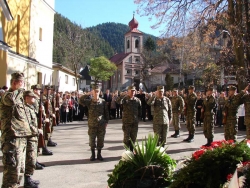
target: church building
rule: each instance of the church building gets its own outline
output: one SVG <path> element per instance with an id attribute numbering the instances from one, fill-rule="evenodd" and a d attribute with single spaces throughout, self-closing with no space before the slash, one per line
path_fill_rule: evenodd
<path id="1" fill-rule="evenodd" d="M 113 91 L 117 89 L 121 91 L 124 90 L 129 86 L 133 84 L 139 89 L 140 79 L 140 73 L 142 65 L 142 59 L 140 53 L 142 52 L 143 44 L 143 33 L 137 29 L 139 24 L 137 20 L 136 20 L 133 15 L 133 19 L 129 22 L 129 30 L 124 36 L 124 52 L 122 53 L 116 54 L 110 58 L 110 61 L 114 63 L 117 67 L 117 69 L 115 73 L 111 78 L 111 79 L 103 83 L 103 90 L 110 89 Z"/>

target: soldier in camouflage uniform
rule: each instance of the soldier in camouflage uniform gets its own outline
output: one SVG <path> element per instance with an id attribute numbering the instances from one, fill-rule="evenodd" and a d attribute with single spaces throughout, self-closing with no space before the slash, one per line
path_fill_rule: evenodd
<path id="1" fill-rule="evenodd" d="M 194 141 L 195 127 L 196 110 L 196 106 L 197 96 L 194 91 L 195 89 L 195 87 L 193 86 L 189 86 L 188 89 L 189 94 L 185 99 L 185 104 L 184 108 L 186 111 L 187 112 L 186 117 L 186 124 L 189 134 L 188 138 L 187 138 L 182 141 L 188 142 L 192 142 Z"/>
<path id="2" fill-rule="evenodd" d="M 172 117 L 172 107 L 171 102 L 169 98 L 164 96 L 164 86 L 157 86 L 157 91 L 156 96 L 152 97 L 149 99 L 147 104 L 153 106 L 154 108 L 153 127 L 153 129 L 154 133 L 158 135 L 159 137 L 158 145 L 163 145 L 163 147 L 166 143 L 166 140 L 169 128 L 169 122 L 171 121 Z"/>
<path id="3" fill-rule="evenodd" d="M 204 115 L 204 123 L 203 132 L 206 139 L 207 137 L 207 144 L 203 145 L 206 146 L 210 146 L 213 141 L 214 135 L 214 116 L 215 114 L 213 110 L 214 109 L 216 105 L 216 101 L 214 96 L 212 95 L 213 91 L 213 89 L 214 88 L 210 87 L 207 89 L 206 96 L 207 96 L 203 101 L 203 103 L 201 111 Z"/>
<path id="4" fill-rule="evenodd" d="M 178 95 L 178 91 L 177 89 L 173 89 L 173 93 L 172 91 L 173 96 L 170 98 L 172 106 L 173 119 L 172 122 L 173 125 L 175 130 L 175 133 L 172 135 L 170 136 L 176 138 L 180 136 L 179 131 L 180 133 L 180 116 L 183 111 L 184 103 L 184 101 L 182 97 Z"/>
<path id="5" fill-rule="evenodd" d="M 226 122 L 224 126 L 224 128 L 225 136 L 224 134 L 225 140 L 232 140 L 236 141 L 237 140 L 238 124 L 238 119 L 237 114 L 239 106 L 242 104 L 242 98 L 245 93 L 247 88 L 243 91 L 237 94 L 236 93 L 237 88 L 234 86 L 229 86 L 228 97 L 228 98 L 225 103 L 224 114 L 225 117 L 226 115 Z"/>
<path id="6" fill-rule="evenodd" d="M 25 171 L 25 160 L 26 154 L 27 140 L 32 134 L 25 110 L 23 95 L 24 89 L 22 89 L 24 82 L 24 74 L 20 72 L 16 72 L 11 75 L 11 87 L 3 96 L 0 103 L 1 133 L 2 131 L 1 139 L 2 143 L 1 148 L 3 155 L 2 159 L 3 165 L 3 177 L 2 188 L 10 188 L 8 187 L 16 188 L 18 187 Z"/>
<path id="7" fill-rule="evenodd" d="M 244 125 L 246 125 L 246 137 L 249 141 L 250 137 L 250 86 L 248 85 L 246 89 L 248 91 L 242 98 L 242 100 L 244 104 L 245 112 Z"/>
<path id="8" fill-rule="evenodd" d="M 53 114 L 53 111 L 51 103 L 52 97 L 50 96 L 51 92 L 51 88 L 52 89 L 50 85 L 46 85 L 44 89 L 43 99 L 43 103 L 45 106 L 48 102 L 48 113 L 46 115 L 46 121 L 49 121 L 50 125 L 49 130 L 50 128 L 50 132 L 48 132 L 48 128 L 43 129 L 45 130 L 44 134 L 45 138 L 45 145 L 50 147 L 54 147 L 57 146 L 57 143 L 52 141 L 52 136 L 54 128 L 53 129 L 52 122 L 52 117 L 55 117 L 55 114 Z M 47 150 L 43 149 L 42 154 L 44 155 L 48 155 L 48 154 Z M 50 154 L 53 155 L 53 152 L 50 151 Z M 46 109 L 45 110 L 46 112 Z"/>
<path id="9" fill-rule="evenodd" d="M 132 141 L 133 143 L 136 141 L 138 130 L 138 125 L 139 121 L 141 118 L 142 109 L 141 108 L 141 101 L 136 96 L 135 98 L 136 90 L 135 86 L 129 86 L 128 89 L 128 94 L 121 97 L 117 99 L 117 103 L 121 104 L 123 108 L 122 123 L 123 123 L 122 127 L 124 134 L 123 142 L 126 146 L 130 148 L 131 151 L 133 151 L 133 147 L 131 143 Z"/>
<path id="10" fill-rule="evenodd" d="M 28 90 L 29 91 L 24 91 L 23 96 L 24 97 L 26 113 L 28 118 L 27 119 L 30 126 L 30 131 L 31 129 L 32 136 L 28 137 L 27 142 L 26 154 L 25 171 L 25 180 L 24 187 L 38 187 L 37 185 L 41 182 L 37 181 L 31 180 L 31 177 L 34 173 L 36 166 L 37 157 L 38 137 L 38 131 L 37 116 L 36 112 L 37 112 L 34 105 L 36 101 L 36 97 L 34 93 L 33 92 Z"/>
<path id="11" fill-rule="evenodd" d="M 39 108 L 40 101 L 41 89 L 42 89 L 39 84 L 37 84 L 32 86 L 31 85 L 31 89 L 32 89 L 35 96 L 36 96 L 35 101 L 36 102 L 32 105 L 36 108 L 35 109 L 37 116 L 37 121 L 38 119 L 38 115 L 40 111 Z M 52 152 L 47 149 L 46 145 L 42 148 L 44 155 L 52 155 Z M 40 163 L 37 161 L 36 164 L 36 169 L 39 170 L 44 168 L 45 166 L 44 164 Z M 40 132 L 39 130 L 39 135 L 41 134 L 43 137 L 43 130 L 41 130 Z M 43 108 L 42 112 L 43 112 L 44 115 L 44 108 L 43 104 L 41 104 Z M 45 115 L 41 116 L 44 118 L 45 118 Z M 38 146 L 39 148 L 39 145 Z"/>
<path id="12" fill-rule="evenodd" d="M 90 158 L 90 162 L 91 161 L 95 160 L 95 149 L 96 147 L 98 151 L 97 155 L 97 159 L 101 161 L 103 160 L 103 158 L 101 154 L 101 149 L 103 148 L 104 144 L 104 138 L 106 133 L 106 129 L 109 119 L 109 111 L 108 106 L 105 100 L 100 98 L 99 97 L 100 92 L 100 88 L 97 84 L 92 87 L 93 91 L 93 97 L 94 98 L 90 99 L 89 98 L 90 93 L 82 96 L 79 100 L 79 104 L 87 106 L 89 115 L 88 118 L 88 126 L 89 144 L 92 154 Z M 97 145 L 96 142 L 96 138 L 97 140 Z"/>

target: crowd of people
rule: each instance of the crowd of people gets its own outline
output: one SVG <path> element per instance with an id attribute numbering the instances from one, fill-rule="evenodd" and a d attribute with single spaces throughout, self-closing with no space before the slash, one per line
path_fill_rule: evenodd
<path id="1" fill-rule="evenodd" d="M 108 88 L 103 95 L 99 85 L 93 85 L 91 92 L 60 92 L 55 86 L 47 85 L 43 85 L 42 87 L 38 84 L 31 86 L 30 90 L 23 90 L 24 80 L 24 73 L 16 72 L 11 75 L 11 85 L 8 89 L 5 85 L 0 91 L 1 148 L 3 155 L 3 163 L 4 167 L 2 187 L 17 187 L 20 183 L 24 175 L 24 187 L 37 188 L 40 182 L 31 178 L 35 169 L 43 169 L 44 165 L 38 162 L 37 158 L 39 149 L 42 155 L 53 155 L 53 152 L 47 147 L 56 147 L 57 143 L 52 140 L 54 127 L 60 124 L 66 124 L 73 121 L 88 121 L 88 126 L 89 144 L 91 151 L 90 161 L 98 160 L 103 161 L 101 151 L 104 146 L 104 140 L 108 123 L 111 119 L 122 119 L 123 143 L 129 149 L 133 152 L 133 144 L 136 140 L 140 121 L 152 121 L 153 127 L 153 131 L 158 137 L 158 146 L 164 146 L 167 142 L 168 134 L 170 124 L 174 127 L 174 132 L 171 137 L 176 138 L 180 137 L 180 121 L 182 120 L 185 124 L 189 134 L 183 141 L 189 143 L 194 141 L 195 135 L 196 127 L 203 126 L 203 133 L 208 142 L 203 146 L 210 146 L 213 141 L 215 124 L 219 127 L 224 127 L 224 134 L 225 140 L 231 140 L 236 141 L 238 129 L 238 120 L 241 126 L 246 127 L 246 138 L 250 140 L 250 95 L 248 91 L 250 87 L 248 87 L 238 93 L 235 86 L 229 86 L 227 97 L 225 92 L 218 93 L 211 87 L 206 88 L 206 92 L 195 92 L 195 87 L 191 85 L 187 88 L 187 93 L 183 90 L 174 89 L 170 91 L 165 91 L 164 86 L 157 86 L 157 91 L 146 93 L 141 88 L 138 92 L 134 86 L 129 86 L 127 91 L 122 92 L 118 91 L 111 92 Z M 97 148 L 97 155 L 95 151 Z"/>

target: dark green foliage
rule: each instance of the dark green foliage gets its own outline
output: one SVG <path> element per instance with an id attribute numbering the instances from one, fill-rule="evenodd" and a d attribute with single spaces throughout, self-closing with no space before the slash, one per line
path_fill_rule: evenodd
<path id="1" fill-rule="evenodd" d="M 145 187 L 154 187 L 156 188 L 168 186 L 170 184 L 175 166 L 176 166 L 176 162 L 172 159 L 165 153 L 165 149 L 161 150 L 161 147 L 156 148 L 158 141 L 158 137 L 156 136 L 153 138 L 150 134 L 149 137 L 143 141 L 141 147 L 138 143 L 132 147 L 134 147 L 134 151 L 136 154 L 128 160 L 122 161 L 121 159 L 115 167 L 112 173 L 113 174 L 109 174 L 108 184 L 110 188 L 124 188 Z M 129 150 L 127 147 L 127 151 Z"/>
<path id="2" fill-rule="evenodd" d="M 207 150 L 206 152 L 196 159 L 194 157 L 186 162 L 186 166 L 182 168 L 174 175 L 173 180 L 174 180 L 170 187 L 171 188 L 218 188 L 224 184 L 227 180 L 227 174 L 233 174 L 236 169 L 237 164 L 241 162 L 250 160 L 250 149 L 245 142 L 241 142 L 234 145 L 225 145 L 222 147 L 218 147 L 211 150 Z"/>

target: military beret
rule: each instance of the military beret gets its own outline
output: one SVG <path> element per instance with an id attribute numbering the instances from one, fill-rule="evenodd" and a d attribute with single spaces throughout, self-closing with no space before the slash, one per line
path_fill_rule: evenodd
<path id="1" fill-rule="evenodd" d="M 130 86 L 129 85 L 128 90 L 136 90 L 135 86 Z"/>
<path id="2" fill-rule="evenodd" d="M 15 72 L 11 74 L 11 79 L 16 80 L 24 80 L 24 73 L 20 72 Z"/>
<path id="3" fill-rule="evenodd" d="M 229 88 L 229 91 L 235 91 L 237 89 L 236 86 L 230 85 L 232 86 L 227 87 Z"/>
<path id="4" fill-rule="evenodd" d="M 23 94 L 24 97 L 28 96 L 32 97 L 36 97 L 34 93 L 30 90 L 26 90 L 28 91 L 24 91 Z"/>
<path id="5" fill-rule="evenodd" d="M 194 90 L 196 88 L 192 85 L 191 84 L 188 88 L 188 90 Z"/>
<path id="6" fill-rule="evenodd" d="M 164 86 L 157 86 L 157 91 L 164 91 Z"/>
<path id="7" fill-rule="evenodd" d="M 31 89 L 36 90 L 34 89 L 38 90 L 41 90 L 42 89 L 40 85 L 38 84 L 34 85 L 33 86 L 32 84 Z"/>
<path id="8" fill-rule="evenodd" d="M 100 86 L 96 84 L 94 84 L 93 86 L 92 84 L 92 89 L 95 90 L 100 90 Z"/>

